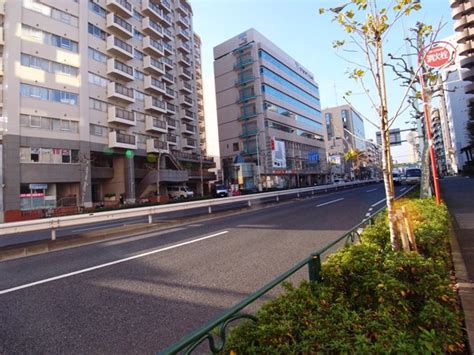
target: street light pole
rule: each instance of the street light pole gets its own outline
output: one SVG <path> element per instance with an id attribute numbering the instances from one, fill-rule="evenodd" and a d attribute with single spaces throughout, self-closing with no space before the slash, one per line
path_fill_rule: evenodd
<path id="1" fill-rule="evenodd" d="M 262 190 L 261 176 L 260 167 L 260 161 L 259 142 L 259 137 L 260 133 L 264 131 L 264 128 L 262 128 L 257 132 L 256 137 L 256 145 L 257 163 L 257 167 L 258 185 L 258 191 L 261 192 Z"/>
<path id="2" fill-rule="evenodd" d="M 157 182 L 156 180 L 157 188 L 157 193 L 156 191 L 157 201 L 159 204 L 160 200 L 160 166 L 161 152 L 159 152 L 157 158 Z"/>

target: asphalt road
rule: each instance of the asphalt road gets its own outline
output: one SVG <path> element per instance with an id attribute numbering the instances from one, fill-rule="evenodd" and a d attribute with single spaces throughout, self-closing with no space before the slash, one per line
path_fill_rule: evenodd
<path id="1" fill-rule="evenodd" d="M 158 232 L 135 237 L 119 239 L 0 263 L 0 353 L 57 353 L 80 354 L 153 353 L 171 344 L 242 299 L 314 251 L 340 236 L 360 221 L 370 208 L 377 209 L 383 206 L 384 193 L 382 183 L 310 198 L 304 198 L 258 210 L 250 210 L 239 214 L 182 225 Z"/>

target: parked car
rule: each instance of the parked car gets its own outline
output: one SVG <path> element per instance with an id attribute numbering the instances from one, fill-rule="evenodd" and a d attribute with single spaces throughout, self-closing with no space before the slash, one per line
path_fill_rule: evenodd
<path id="1" fill-rule="evenodd" d="M 405 176 L 406 177 L 405 180 L 406 184 L 415 184 L 420 183 L 421 177 L 421 169 L 417 168 L 408 168 L 410 169 L 406 169 Z"/>
<path id="2" fill-rule="evenodd" d="M 168 189 L 168 195 L 170 199 L 185 199 L 194 197 L 194 193 L 191 189 L 186 186 L 168 186 L 167 191 Z"/>
<path id="3" fill-rule="evenodd" d="M 219 184 L 215 185 L 214 184 L 212 191 L 214 197 L 227 197 L 229 194 L 228 190 L 225 185 Z"/>

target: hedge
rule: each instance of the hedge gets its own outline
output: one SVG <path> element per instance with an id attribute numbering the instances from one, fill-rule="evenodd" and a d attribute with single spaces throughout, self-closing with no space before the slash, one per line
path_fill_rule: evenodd
<path id="1" fill-rule="evenodd" d="M 259 322 L 244 321 L 231 329 L 224 353 L 251 354 L 367 353 L 374 354 L 401 353 L 463 353 L 465 344 L 465 335 L 463 331 L 463 321 L 453 280 L 449 243 L 449 216 L 445 206 L 439 206 L 431 199 L 398 200 L 397 205 L 405 205 L 412 221 L 419 252 L 393 252 L 390 247 L 387 216 L 379 217 L 375 224 L 365 229 L 358 244 L 346 247 L 328 257 L 322 266 L 322 283 L 302 282 L 297 288 L 286 282 L 284 294 L 263 305 L 256 315 Z"/>

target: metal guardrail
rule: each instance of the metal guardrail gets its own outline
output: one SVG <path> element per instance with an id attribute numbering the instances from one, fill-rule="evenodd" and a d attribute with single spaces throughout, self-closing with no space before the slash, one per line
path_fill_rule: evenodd
<path id="1" fill-rule="evenodd" d="M 351 187 L 364 185 L 377 182 L 375 181 L 363 181 L 341 184 L 327 185 L 262 193 L 252 195 L 236 196 L 220 199 L 215 199 L 187 202 L 176 204 L 158 205 L 150 207 L 142 207 L 119 210 L 49 218 L 29 221 L 15 222 L 0 224 L 0 236 L 5 235 L 44 230 L 51 230 L 51 240 L 55 240 L 57 229 L 62 228 L 78 226 L 86 224 L 111 221 L 135 217 L 148 216 L 148 223 L 151 224 L 153 215 L 161 213 L 187 210 L 197 208 L 207 208 L 210 215 L 213 207 L 238 202 L 246 202 L 250 208 L 252 201 L 275 197 L 275 201 L 279 201 L 281 196 L 295 195 L 299 198 L 302 194 L 309 193 L 314 194 L 321 191 L 331 191 Z"/>
<path id="2" fill-rule="evenodd" d="M 225 345 L 227 333 L 227 327 L 233 322 L 239 319 L 247 319 L 257 322 L 257 318 L 251 314 L 239 313 L 243 309 L 264 295 L 294 274 L 306 266 L 308 267 L 308 280 L 315 282 L 321 281 L 320 273 L 322 256 L 328 251 L 344 240 L 346 245 L 349 242 L 353 242 L 360 237 L 360 234 L 365 227 L 372 224 L 375 217 L 385 210 L 387 207 L 382 207 L 370 216 L 365 218 L 348 232 L 322 248 L 313 253 L 309 256 L 295 265 L 290 269 L 277 277 L 263 287 L 248 296 L 243 300 L 226 311 L 200 328 L 184 337 L 176 343 L 161 351 L 158 355 L 181 354 L 191 354 L 198 347 L 207 340 L 209 346 L 209 350 L 214 354 L 221 352 Z M 397 199 L 403 197 L 413 189 L 417 184 L 403 192 Z"/>

